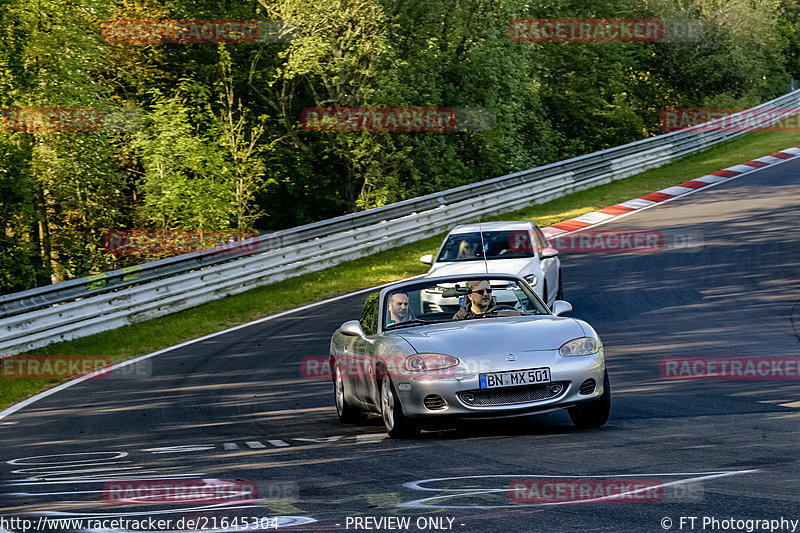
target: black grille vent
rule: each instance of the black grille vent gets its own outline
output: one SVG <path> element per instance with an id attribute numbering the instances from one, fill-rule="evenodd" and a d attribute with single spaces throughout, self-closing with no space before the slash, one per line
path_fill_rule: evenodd
<path id="1" fill-rule="evenodd" d="M 446 408 L 446 402 L 441 396 L 437 395 L 429 395 L 425 397 L 424 402 L 425 407 L 429 410 L 440 410 Z"/>
<path id="2" fill-rule="evenodd" d="M 509 388 L 490 390 L 475 390 L 462 392 L 458 393 L 459 399 L 468 406 L 485 406 L 508 405 L 527 403 L 549 399 L 559 396 L 566 390 L 566 382 L 555 382 L 550 384 Z"/>
<path id="3" fill-rule="evenodd" d="M 591 394 L 595 391 L 596 383 L 594 379 L 588 379 L 582 383 L 579 389 L 580 394 L 586 395 Z"/>

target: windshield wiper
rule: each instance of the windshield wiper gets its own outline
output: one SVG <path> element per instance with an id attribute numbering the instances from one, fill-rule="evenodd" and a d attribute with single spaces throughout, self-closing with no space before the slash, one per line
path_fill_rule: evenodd
<path id="1" fill-rule="evenodd" d="M 398 323 L 393 324 L 386 327 L 385 330 L 395 329 L 398 328 L 410 326 L 421 325 L 433 323 L 434 322 L 420 319 L 413 319 L 404 322 Z"/>

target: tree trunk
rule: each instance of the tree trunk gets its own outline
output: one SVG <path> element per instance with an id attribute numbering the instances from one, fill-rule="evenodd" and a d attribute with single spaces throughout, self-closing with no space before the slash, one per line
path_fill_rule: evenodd
<path id="1" fill-rule="evenodd" d="M 40 253 L 43 263 L 51 273 L 51 282 L 55 283 L 63 280 L 63 274 L 54 257 L 50 232 L 45 194 L 44 190 L 41 183 L 36 182 L 34 186 L 35 187 L 37 218 L 37 228 L 38 232 Z"/>

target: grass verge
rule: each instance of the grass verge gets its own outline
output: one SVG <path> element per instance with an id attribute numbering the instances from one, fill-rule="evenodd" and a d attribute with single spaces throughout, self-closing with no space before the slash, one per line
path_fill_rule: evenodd
<path id="1" fill-rule="evenodd" d="M 419 262 L 419 257 L 427 253 L 435 253 L 445 233 L 439 235 L 345 263 L 322 271 L 304 275 L 215 301 L 180 312 L 72 341 L 55 344 L 28 353 L 39 355 L 102 355 L 118 362 L 282 311 L 360 289 L 424 273 L 428 267 Z M 678 161 L 628 178 L 568 195 L 549 202 L 506 213 L 495 213 L 482 220 L 532 220 L 543 227 L 618 203 L 795 145 L 800 144 L 800 134 L 791 132 L 756 132 Z M 58 380 L 2 379 L 0 383 L 0 410 L 62 382 Z"/>

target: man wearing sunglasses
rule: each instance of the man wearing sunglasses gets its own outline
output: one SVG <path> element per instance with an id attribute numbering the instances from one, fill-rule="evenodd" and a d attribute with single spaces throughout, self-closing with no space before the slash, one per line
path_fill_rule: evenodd
<path id="1" fill-rule="evenodd" d="M 453 317 L 454 320 L 472 319 L 481 316 L 489 310 L 492 299 L 492 290 L 488 280 L 472 280 L 465 283 L 470 292 L 464 300 L 462 307 Z"/>
<path id="2" fill-rule="evenodd" d="M 407 293 L 395 293 L 389 298 L 388 307 L 390 318 L 386 325 L 388 326 L 407 321 L 410 317 L 409 308 L 409 299 Z"/>

